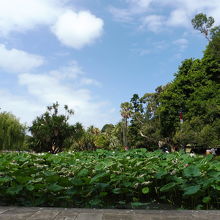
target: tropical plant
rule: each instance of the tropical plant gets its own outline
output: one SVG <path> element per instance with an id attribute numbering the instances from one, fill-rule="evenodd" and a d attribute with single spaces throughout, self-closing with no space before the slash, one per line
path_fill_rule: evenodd
<path id="1" fill-rule="evenodd" d="M 128 131 L 127 133 L 128 125 L 128 120 L 131 116 L 132 112 L 132 107 L 130 103 L 129 102 L 125 102 L 121 104 L 121 115 L 123 119 L 122 122 L 123 120 L 123 126 L 124 124 L 123 131 L 123 144 L 126 149 L 128 146 Z"/>
<path id="2" fill-rule="evenodd" d="M 168 154 L 164 154 L 160 151 L 148 152 L 144 149 L 136 149 L 122 152 L 102 150 L 70 153 L 71 152 L 63 152 L 56 155 L 45 153 L 38 154 L 24 153 L 8 153 L 0 154 L 0 205 L 44 206 L 66 207 L 101 208 L 148 208 L 153 206 L 161 209 L 160 204 L 168 204 L 171 208 L 204 209 L 220 209 L 220 170 L 219 161 L 210 155 L 205 157 L 203 156 L 196 156 L 192 157 L 182 152 Z"/>
<path id="3" fill-rule="evenodd" d="M 30 147 L 37 152 L 47 152 L 56 153 L 62 151 L 65 146 L 64 145 L 65 141 L 73 135 L 75 131 L 75 127 L 70 125 L 69 125 L 68 121 L 73 114 L 74 114 L 73 110 L 69 109 L 67 105 L 64 106 L 65 114 L 59 114 L 58 111 L 59 104 L 57 102 L 52 105 L 53 106 L 48 106 L 46 112 L 42 115 L 38 117 L 34 120 L 32 125 L 29 129 L 32 135 L 32 137 L 30 140 Z"/>

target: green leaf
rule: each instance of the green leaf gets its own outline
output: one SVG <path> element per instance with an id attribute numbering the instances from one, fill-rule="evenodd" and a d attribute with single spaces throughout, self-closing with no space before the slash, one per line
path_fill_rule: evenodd
<path id="1" fill-rule="evenodd" d="M 148 194 L 149 192 L 149 188 L 148 187 L 144 187 L 142 190 L 143 195 L 144 194 Z"/>
<path id="2" fill-rule="evenodd" d="M 97 207 L 98 206 L 99 207 L 102 203 L 103 202 L 99 199 L 92 199 L 94 200 L 90 200 L 89 203 L 92 207 Z"/>
<path id="3" fill-rule="evenodd" d="M 174 182 L 170 182 L 172 183 L 169 183 L 160 188 L 161 193 L 162 192 L 166 192 L 175 187 L 176 185 L 176 183 Z"/>
<path id="4" fill-rule="evenodd" d="M 78 174 L 76 174 L 80 177 L 87 176 L 89 172 L 89 170 L 84 168 L 85 169 L 80 170 Z"/>
<path id="5" fill-rule="evenodd" d="M 17 176 L 16 179 L 16 181 L 20 183 L 20 184 L 24 184 L 31 180 L 31 177 L 25 176 Z"/>
<path id="6" fill-rule="evenodd" d="M 100 181 L 102 177 L 106 176 L 106 173 L 101 173 L 99 174 L 98 174 L 91 179 L 90 183 L 92 183 Z"/>
<path id="7" fill-rule="evenodd" d="M 190 166 L 186 168 L 185 169 L 183 172 L 184 176 L 189 177 L 197 177 L 201 175 L 200 171 L 196 166 L 192 165 L 193 166 Z"/>
<path id="8" fill-rule="evenodd" d="M 148 203 L 134 202 L 131 203 L 132 208 L 144 207 L 150 204 Z"/>
<path id="9" fill-rule="evenodd" d="M 41 183 L 43 180 L 43 178 L 36 178 L 38 179 L 33 179 L 28 182 L 30 183 Z"/>
<path id="10" fill-rule="evenodd" d="M 19 193 L 23 188 L 23 186 L 19 185 L 17 186 L 15 186 L 8 188 L 6 192 L 11 195 L 15 195 Z"/>
<path id="11" fill-rule="evenodd" d="M 196 206 L 196 210 L 202 210 L 203 209 L 203 205 L 200 204 Z"/>
<path id="12" fill-rule="evenodd" d="M 217 185 L 213 187 L 219 191 L 220 191 L 220 186 L 218 185 Z"/>
<path id="13" fill-rule="evenodd" d="M 159 172 L 155 175 L 155 177 L 156 179 L 160 179 L 167 174 L 167 171 L 161 171 Z"/>
<path id="14" fill-rule="evenodd" d="M 185 191 L 183 195 L 186 196 L 187 194 L 187 196 L 196 194 L 200 189 L 200 185 L 195 185 L 197 186 L 190 186 L 185 188 L 184 191 Z"/>
<path id="15" fill-rule="evenodd" d="M 101 192 L 99 193 L 100 197 L 104 197 L 108 195 L 108 192 Z"/>
<path id="16" fill-rule="evenodd" d="M 98 183 L 94 186 L 98 189 L 101 189 L 102 190 L 107 188 L 108 186 L 109 188 L 109 184 L 105 183 Z"/>
<path id="17" fill-rule="evenodd" d="M 208 197 L 204 197 L 202 201 L 204 201 L 202 202 L 206 204 L 210 202 L 211 198 L 210 196 L 206 196 Z"/>
<path id="18" fill-rule="evenodd" d="M 26 186 L 27 190 L 32 191 L 36 188 L 32 185 L 28 185 Z"/>
<path id="19" fill-rule="evenodd" d="M 115 194 L 120 194 L 121 190 L 120 188 L 116 188 L 111 191 Z"/>
<path id="20" fill-rule="evenodd" d="M 48 190 L 56 192 L 60 191 L 64 189 L 65 188 L 61 186 L 56 184 L 55 182 L 54 184 L 52 184 L 48 186 Z"/>
<path id="21" fill-rule="evenodd" d="M 119 201 L 118 203 L 121 205 L 125 205 L 127 203 L 124 201 Z"/>
<path id="22" fill-rule="evenodd" d="M 1 177 L 0 179 L 0 183 L 4 183 L 9 182 L 13 179 L 10 177 Z"/>
<path id="23" fill-rule="evenodd" d="M 218 164 L 215 164 L 215 167 L 217 171 L 220 171 L 220 163 L 216 163 Z"/>

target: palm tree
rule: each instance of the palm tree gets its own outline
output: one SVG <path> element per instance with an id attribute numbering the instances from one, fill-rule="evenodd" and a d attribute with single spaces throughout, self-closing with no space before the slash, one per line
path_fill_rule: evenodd
<path id="1" fill-rule="evenodd" d="M 123 119 L 124 124 L 123 133 L 123 144 L 125 148 L 125 150 L 128 146 L 127 135 L 128 119 L 131 117 L 132 113 L 132 107 L 131 103 L 127 102 L 125 102 L 121 104 L 121 115 Z"/>

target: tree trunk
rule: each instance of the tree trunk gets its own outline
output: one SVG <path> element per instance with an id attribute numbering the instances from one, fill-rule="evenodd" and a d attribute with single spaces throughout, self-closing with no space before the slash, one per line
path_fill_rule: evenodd
<path id="1" fill-rule="evenodd" d="M 128 145 L 127 136 L 127 125 L 128 127 L 127 123 L 128 125 L 127 118 L 124 118 L 123 121 L 124 121 L 123 126 L 123 144 L 125 149 L 127 149 Z"/>

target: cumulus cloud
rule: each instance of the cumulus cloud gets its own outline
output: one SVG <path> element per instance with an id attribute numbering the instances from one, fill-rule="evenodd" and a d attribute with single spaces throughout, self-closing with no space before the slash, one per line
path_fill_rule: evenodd
<path id="1" fill-rule="evenodd" d="M 23 32 L 34 29 L 39 26 L 47 26 L 56 36 L 64 45 L 69 46 L 76 49 L 79 49 L 89 44 L 94 42 L 94 40 L 101 36 L 103 31 L 103 27 L 104 23 L 102 19 L 97 17 L 88 11 L 76 11 L 65 4 L 70 0 L 4 0 L 0 0 L 0 36 L 6 37 L 13 32 Z"/>
<path id="2" fill-rule="evenodd" d="M 133 16 L 135 16 L 145 12 L 148 10 L 150 6 L 153 1 L 154 0 L 125 0 L 126 4 L 127 2 L 127 7 L 123 8 L 117 8 L 112 6 L 110 7 L 109 8 L 110 13 L 114 16 L 115 19 L 124 22 L 129 22 L 133 20 Z"/>
<path id="3" fill-rule="evenodd" d="M 100 87 L 101 85 L 102 84 L 98 81 L 90 78 L 84 77 L 83 77 L 80 82 L 81 85 L 83 85 L 87 86 L 92 85 Z"/>
<path id="4" fill-rule="evenodd" d="M 205 13 L 209 16 L 213 16 L 218 24 L 220 23 L 220 1 L 218 0 L 206 1 L 208 0 L 175 0 L 177 1 L 169 0 L 162 0 L 164 1 L 156 0 L 123 0 L 127 5 L 123 8 L 110 7 L 110 11 L 117 20 L 129 22 L 134 20 L 139 23 L 140 27 L 147 27 L 151 31 L 155 32 L 159 32 L 159 30 L 163 30 L 167 27 L 182 27 L 187 28 L 191 27 L 191 20 L 194 15 L 201 12 Z M 157 11 L 157 14 L 154 12 Z"/>
<path id="5" fill-rule="evenodd" d="M 44 62 L 44 58 L 40 56 L 33 54 L 28 53 L 24 51 L 15 49 L 7 49 L 4 44 L 0 44 L 0 68 L 8 72 L 14 72 L 16 73 L 25 71 L 29 71 L 37 67 L 41 66 Z"/>
<path id="6" fill-rule="evenodd" d="M 115 20 L 123 22 L 130 22 L 132 19 L 132 15 L 129 9 L 122 9 L 114 7 L 110 6 L 112 7 L 109 7 L 109 11 L 113 16 Z"/>
<path id="7" fill-rule="evenodd" d="M 136 7 L 139 7 L 143 9 L 147 9 L 150 5 L 150 3 L 154 0 L 127 0 L 127 3 L 128 1 L 131 5 L 132 4 L 136 5 Z"/>
<path id="8" fill-rule="evenodd" d="M 73 118 L 73 123 L 78 121 L 87 126 L 92 125 L 92 124 L 101 128 L 106 123 L 115 122 L 119 119 L 115 112 L 111 112 L 112 107 L 108 101 L 100 99 L 98 96 L 93 94 L 92 87 L 96 86 L 100 86 L 100 83 L 94 79 L 87 77 L 87 74 L 83 72 L 82 68 L 78 65 L 76 61 L 72 61 L 69 65 L 43 73 L 22 73 L 18 74 L 18 83 L 15 87 L 19 88 L 15 94 L 13 90 L 0 88 L 0 101 L 2 110 L 10 111 L 20 118 L 22 122 L 26 122 L 30 124 L 32 120 L 45 111 L 46 107 L 57 101 L 62 105 L 66 104 L 76 112 Z"/>
<path id="9" fill-rule="evenodd" d="M 10 89 L 4 89 L 0 88 L 0 101 L 2 110 L 10 111 L 18 117 L 20 118 L 23 123 L 26 122 L 30 125 L 32 120 L 45 111 L 45 107 L 57 101 L 62 105 L 66 104 L 75 111 L 75 114 L 73 122 L 79 121 L 88 126 L 92 124 L 101 128 L 105 123 L 109 123 L 112 121 L 117 121 L 117 116 L 112 113 L 110 104 L 106 100 L 102 101 L 92 93 L 91 87 L 102 85 L 97 80 L 87 77 L 87 75 L 79 64 L 75 61 L 70 62 L 68 65 L 52 70 L 47 71 L 43 73 L 36 73 L 34 74 L 28 71 L 35 68 L 43 63 L 43 58 L 38 56 L 14 49 L 8 50 L 4 45 L 0 45 L 0 67 L 8 71 L 12 71 L 17 73 L 18 84 L 16 86 L 18 89 L 16 93 Z"/>
<path id="10" fill-rule="evenodd" d="M 161 31 L 162 27 L 164 23 L 164 18 L 163 16 L 155 15 L 151 15 L 144 17 L 144 18 L 142 22 L 141 28 L 147 27 L 148 29 L 149 30 L 153 32 L 157 32 Z"/>
<path id="11" fill-rule="evenodd" d="M 48 75 L 52 76 L 52 77 L 62 81 L 68 80 L 73 85 L 76 87 L 85 86 L 96 86 L 100 87 L 101 85 L 102 84 L 98 81 L 94 79 L 87 77 L 81 66 L 74 60 L 73 60 L 66 66 L 59 68 L 56 70 L 52 70 L 48 72 Z"/>
<path id="12" fill-rule="evenodd" d="M 61 1 L 57 0 L 0 0 L 0 34 L 5 36 L 12 32 L 16 31 L 21 32 L 26 31 L 32 29 L 38 25 L 49 25 L 53 23 L 57 17 L 62 11 L 62 6 Z"/>
<path id="13" fill-rule="evenodd" d="M 56 78 L 60 80 L 64 80 L 66 79 L 70 80 L 74 80 L 79 78 L 83 76 L 84 74 L 84 72 L 79 64 L 74 60 L 70 62 L 69 65 L 62 67 L 58 69 L 49 71 L 49 74 Z"/>
<path id="14" fill-rule="evenodd" d="M 36 102 L 36 100 L 34 100 L 25 96 L 14 94 L 4 89 L 0 89 L 0 96 L 1 110 L 4 111 L 8 111 L 12 113 L 21 120 L 22 123 L 27 123 L 29 126 L 31 123 L 35 118 L 37 116 L 43 113 L 43 111 L 45 108 L 45 106 L 41 104 Z"/>
<path id="15" fill-rule="evenodd" d="M 98 18 L 92 14 L 88 11 L 81 11 L 77 13 L 73 11 L 68 10 L 58 18 L 57 22 L 55 24 L 52 28 L 53 33 L 57 36 L 57 37 L 64 45 L 72 47 L 76 49 L 79 49 L 91 43 L 96 39 L 101 36 L 101 35 L 103 31 L 103 27 L 104 23 L 102 19 Z"/>
<path id="16" fill-rule="evenodd" d="M 183 51 L 187 48 L 188 44 L 188 40 L 184 38 L 181 38 L 176 40 L 172 43 L 179 47 L 180 51 Z"/>
<path id="17" fill-rule="evenodd" d="M 186 13 L 188 12 L 183 9 L 177 9 L 173 11 L 170 14 L 169 18 L 167 20 L 166 24 L 169 26 L 184 26 L 186 27 L 190 25 L 190 15 Z"/>
<path id="18" fill-rule="evenodd" d="M 39 106 L 46 106 L 57 101 L 62 105 L 66 104 L 75 111 L 75 122 L 79 121 L 88 126 L 89 125 L 93 124 L 100 127 L 104 124 L 112 120 L 112 115 L 109 115 L 110 112 L 106 108 L 109 104 L 105 102 L 95 100 L 90 90 L 81 87 L 75 86 L 74 87 L 74 83 L 70 85 L 54 76 L 49 74 L 36 74 L 27 73 L 19 75 L 19 84 L 27 89 L 27 93 L 30 95 L 32 100 L 36 100 L 36 103 L 39 103 Z M 26 109 L 25 112 L 30 110 Z"/>

